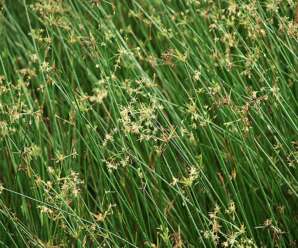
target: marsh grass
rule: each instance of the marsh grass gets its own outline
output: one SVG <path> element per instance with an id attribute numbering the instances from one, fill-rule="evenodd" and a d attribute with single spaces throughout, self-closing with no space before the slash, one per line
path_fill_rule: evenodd
<path id="1" fill-rule="evenodd" d="M 1 2 L 0 33 L 0 168 L 0 247 L 263 247 L 297 247 L 298 203 L 297 161 L 298 157 L 297 51 L 298 27 L 295 21 L 295 3 L 291 0 L 271 0 L 261 1 L 229 0 L 152 0 L 102 1 L 94 0 L 7 0 Z"/>

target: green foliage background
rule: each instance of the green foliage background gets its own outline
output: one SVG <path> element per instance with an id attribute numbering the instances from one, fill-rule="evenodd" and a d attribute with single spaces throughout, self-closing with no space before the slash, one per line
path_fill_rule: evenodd
<path id="1" fill-rule="evenodd" d="M 3 1 L 0 19 L 0 220 L 0 247 L 267 247 L 297 247 L 298 203 L 297 161 L 298 157 L 297 51 L 298 25 L 294 20 L 295 2 L 274 0 L 258 1 L 234 0 L 92 0 L 9 0 Z"/>

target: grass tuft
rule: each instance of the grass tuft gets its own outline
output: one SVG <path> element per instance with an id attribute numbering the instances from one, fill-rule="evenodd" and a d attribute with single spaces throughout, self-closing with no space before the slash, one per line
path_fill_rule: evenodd
<path id="1" fill-rule="evenodd" d="M 149 247 L 153 248 L 172 247 L 298 247 L 298 224 L 298 84 L 298 33 L 297 10 L 294 0 L 143 0 L 79 0 L 0 0 L 0 247 Z"/>

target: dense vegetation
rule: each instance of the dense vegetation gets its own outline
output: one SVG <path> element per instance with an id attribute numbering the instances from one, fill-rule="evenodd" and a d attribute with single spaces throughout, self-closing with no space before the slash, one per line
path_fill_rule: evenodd
<path id="1" fill-rule="evenodd" d="M 0 247 L 147 247 L 151 248 L 174 247 L 298 247 L 298 99 L 298 18 L 295 22 L 295 2 L 290 0 L 62 0 L 1 0 L 0 21 Z"/>

